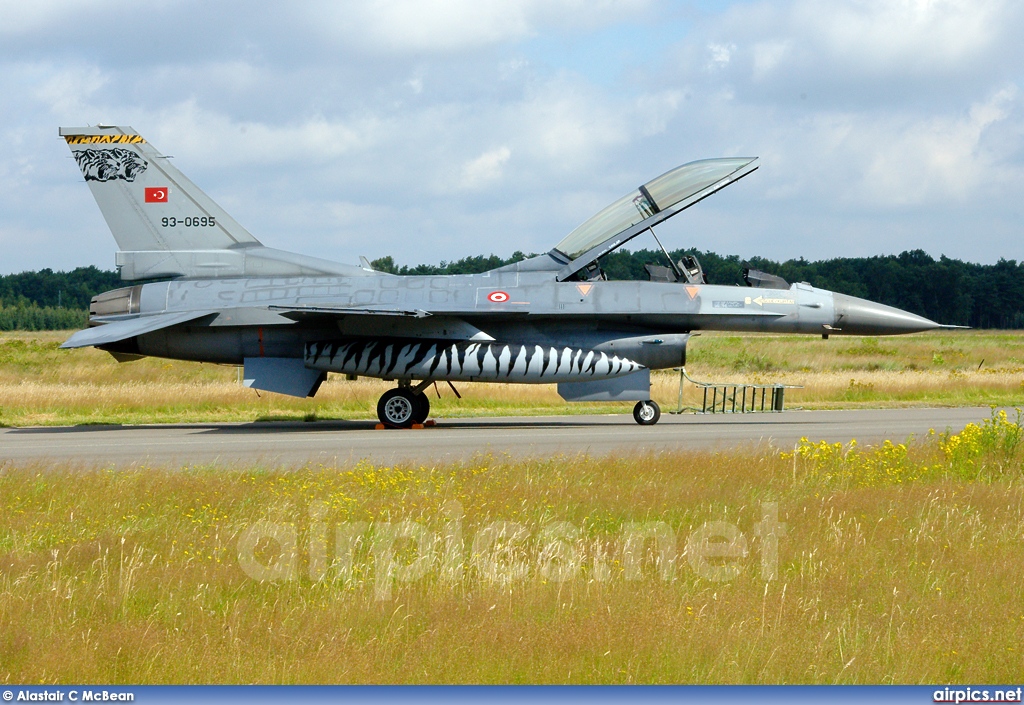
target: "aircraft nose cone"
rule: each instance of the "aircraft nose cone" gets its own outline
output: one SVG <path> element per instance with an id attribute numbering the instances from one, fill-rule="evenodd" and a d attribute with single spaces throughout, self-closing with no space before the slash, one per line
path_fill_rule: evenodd
<path id="1" fill-rule="evenodd" d="M 834 307 L 836 318 L 834 326 L 846 334 L 873 335 L 886 335 L 919 332 L 941 328 L 941 325 L 923 317 L 896 308 L 854 297 L 836 293 L 834 297 Z"/>

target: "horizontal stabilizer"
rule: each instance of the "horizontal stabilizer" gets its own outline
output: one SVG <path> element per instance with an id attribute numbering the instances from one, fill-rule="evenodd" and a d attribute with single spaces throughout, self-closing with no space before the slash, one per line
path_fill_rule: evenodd
<path id="1" fill-rule="evenodd" d="M 205 311 L 192 311 L 177 313 L 165 313 L 124 320 L 93 327 L 77 332 L 63 344 L 60 348 L 74 348 L 105 345 L 114 343 L 140 335 L 212 315 L 215 312 Z"/>

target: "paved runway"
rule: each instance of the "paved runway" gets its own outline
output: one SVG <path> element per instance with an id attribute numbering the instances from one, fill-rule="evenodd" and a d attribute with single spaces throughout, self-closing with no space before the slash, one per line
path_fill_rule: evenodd
<path id="1" fill-rule="evenodd" d="M 257 463 L 266 466 L 296 465 L 308 462 L 346 465 L 365 458 L 380 464 L 404 461 L 433 462 L 462 459 L 488 453 L 521 457 L 583 452 L 598 455 L 653 450 L 681 450 L 763 446 L 790 447 L 804 435 L 813 440 L 879 442 L 884 439 L 902 441 L 912 434 L 923 435 L 931 428 L 960 430 L 967 423 L 989 418 L 989 408 L 793 411 L 777 414 L 663 416 L 658 425 L 640 428 L 629 415 L 487 418 L 439 420 L 435 427 L 418 430 L 375 430 L 373 421 L 360 421 L 138 426 L 95 426 L 0 429 L 0 463 L 11 460 L 16 466 L 34 462 L 105 466 Z"/>

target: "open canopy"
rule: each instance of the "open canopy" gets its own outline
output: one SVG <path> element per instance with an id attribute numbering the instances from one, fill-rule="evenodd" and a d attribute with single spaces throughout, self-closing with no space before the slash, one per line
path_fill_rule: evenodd
<path id="1" fill-rule="evenodd" d="M 744 157 L 699 160 L 678 167 L 656 178 L 616 201 L 583 223 L 566 236 L 551 252 L 569 263 L 559 273 L 559 279 L 563 280 L 652 226 L 678 213 L 732 182 L 754 171 L 759 166 L 757 158 Z"/>

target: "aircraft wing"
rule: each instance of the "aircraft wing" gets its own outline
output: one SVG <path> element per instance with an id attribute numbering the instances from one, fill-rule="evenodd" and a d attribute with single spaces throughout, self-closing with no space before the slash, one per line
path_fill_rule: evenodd
<path id="1" fill-rule="evenodd" d="M 75 332 L 60 348 L 74 348 L 105 345 L 121 341 L 133 337 L 215 314 L 215 311 L 188 311 L 190 312 L 164 313 L 117 321 Z"/>

